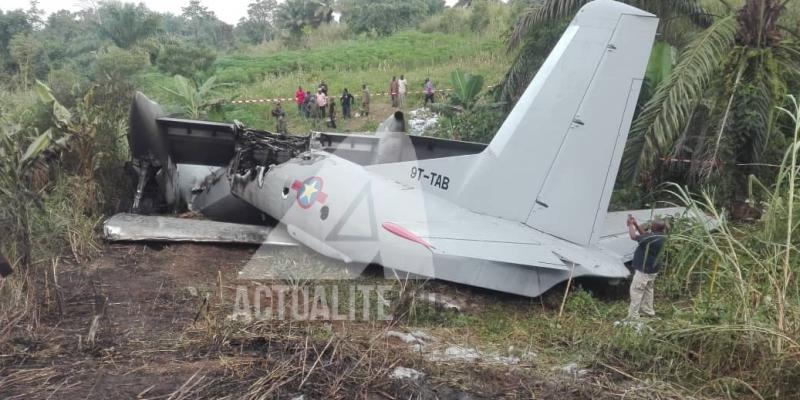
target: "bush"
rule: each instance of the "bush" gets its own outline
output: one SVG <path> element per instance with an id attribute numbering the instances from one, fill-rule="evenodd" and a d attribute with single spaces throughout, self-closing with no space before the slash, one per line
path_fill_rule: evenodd
<path id="1" fill-rule="evenodd" d="M 311 48 L 325 46 L 329 46 L 334 43 L 348 39 L 351 35 L 348 26 L 342 23 L 327 23 L 321 25 L 317 28 L 309 32 L 304 38 L 305 43 L 304 47 Z"/>
<path id="2" fill-rule="evenodd" d="M 47 79 L 48 84 L 57 100 L 65 106 L 69 108 L 74 107 L 76 103 L 76 98 L 80 96 L 87 83 L 86 79 L 71 68 L 52 69 L 48 74 Z"/>
<path id="3" fill-rule="evenodd" d="M 438 128 L 434 135 L 435 136 L 458 140 L 485 143 L 490 142 L 505 119 L 505 113 L 501 110 L 495 107 L 490 107 L 483 105 L 478 105 L 472 110 L 449 117 L 444 117 L 440 123 Z"/>
<path id="4" fill-rule="evenodd" d="M 422 32 L 429 33 L 437 32 L 446 33 L 452 33 L 467 32 L 470 25 L 469 22 L 471 14 L 469 10 L 462 8 L 450 8 L 441 13 L 430 17 L 420 23 L 419 28 Z"/>
<path id="5" fill-rule="evenodd" d="M 146 53 L 142 50 L 127 50 L 112 46 L 99 52 L 94 65 L 95 80 L 127 81 L 135 74 L 145 67 L 149 65 L 149 59 Z"/>
<path id="6" fill-rule="evenodd" d="M 348 0 L 343 3 L 344 10 L 341 19 L 356 33 L 373 33 L 379 35 L 387 35 L 416 23 L 424 17 L 429 11 L 429 5 L 421 0 L 408 0 L 404 1 L 386 0 Z"/>
<path id="7" fill-rule="evenodd" d="M 199 46 L 184 42 L 177 41 L 164 44 L 159 51 L 156 61 L 157 68 L 169 75 L 180 75 L 190 77 L 207 73 L 211 68 L 216 59 L 216 54 L 213 49 L 203 46 Z"/>

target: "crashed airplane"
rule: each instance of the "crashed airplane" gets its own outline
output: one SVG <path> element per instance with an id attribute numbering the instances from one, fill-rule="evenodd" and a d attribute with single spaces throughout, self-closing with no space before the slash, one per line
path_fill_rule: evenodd
<path id="1" fill-rule="evenodd" d="M 293 240 L 325 256 L 351 263 L 378 264 L 389 270 L 533 297 L 572 277 L 628 278 L 629 272 L 624 263 L 631 260 L 636 243 L 628 239 L 625 220 L 629 213 L 640 219 L 683 212 L 677 208 L 618 212 L 607 211 L 658 23 L 656 16 L 613 0 L 594 0 L 579 11 L 489 145 L 406 135 L 403 113 L 397 111 L 372 135 L 314 133 L 306 137 L 278 135 L 234 124 L 168 118 L 160 107 L 138 92 L 132 107 L 129 138 L 135 167 L 139 177 L 133 211 L 146 214 L 160 209 L 197 211 L 212 220 L 226 222 L 225 231 L 237 231 L 236 224 L 275 224 L 289 234 L 279 244 Z M 138 220 L 133 215 L 115 216 L 105 224 L 110 239 L 131 240 L 123 231 Z M 229 241 L 257 242 L 268 239 L 269 228 L 252 228 Z M 185 226 L 182 238 L 190 241 L 193 233 Z"/>

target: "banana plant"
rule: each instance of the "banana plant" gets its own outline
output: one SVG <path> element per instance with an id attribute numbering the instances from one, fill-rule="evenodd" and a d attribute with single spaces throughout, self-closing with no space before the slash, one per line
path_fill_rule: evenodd
<path id="1" fill-rule="evenodd" d="M 220 104 L 224 100 L 220 98 L 212 98 L 218 88 L 229 86 L 229 84 L 220 84 L 216 83 L 216 76 L 212 76 L 202 83 L 187 78 L 180 75 L 174 75 L 174 88 L 162 87 L 165 91 L 173 95 L 179 101 L 186 116 L 192 119 L 199 119 L 206 114 L 209 109 Z"/>
<path id="2" fill-rule="evenodd" d="M 54 123 L 58 129 L 48 129 L 42 132 L 27 130 L 17 125 L 11 125 L 0 122 L 0 216 L 7 220 L 11 233 L 11 239 L 16 245 L 18 259 L 23 267 L 28 265 L 31 259 L 30 226 L 30 211 L 32 207 L 41 206 L 40 193 L 32 186 L 32 176 L 36 168 L 43 167 L 43 156 L 49 151 L 65 146 L 69 136 L 61 133 L 63 128 L 68 125 L 72 117 L 70 112 L 55 100 L 48 87 L 37 80 L 36 90 L 44 104 L 52 107 Z"/>
<path id="3" fill-rule="evenodd" d="M 466 73 L 459 68 L 451 72 L 451 82 L 453 86 L 453 91 L 450 97 L 450 101 L 453 105 L 466 110 L 472 109 L 477 103 L 478 97 L 483 88 L 484 80 L 483 76 Z"/>
<path id="4" fill-rule="evenodd" d="M 53 132 L 49 129 L 42 133 L 27 134 L 17 126 L 5 126 L 0 128 L 0 214 L 8 223 L 11 241 L 16 245 L 16 256 L 23 267 L 28 265 L 31 259 L 30 226 L 30 208 L 41 204 L 39 194 L 31 188 L 31 176 L 40 157 L 53 145 Z"/>
<path id="5" fill-rule="evenodd" d="M 451 116 L 475 109 L 479 102 L 479 96 L 483 88 L 484 80 L 483 76 L 473 74 L 457 69 L 451 72 L 450 78 L 453 89 L 448 98 L 448 102 L 435 104 L 431 108 L 436 112 Z"/>

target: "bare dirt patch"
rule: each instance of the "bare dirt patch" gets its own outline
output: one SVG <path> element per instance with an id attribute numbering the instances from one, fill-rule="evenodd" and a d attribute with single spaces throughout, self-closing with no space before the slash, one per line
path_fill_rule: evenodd
<path id="1" fill-rule="evenodd" d="M 610 398 L 615 396 L 597 385 L 587 385 L 573 380 L 542 376 L 529 366 L 495 366 L 452 362 L 432 363 L 399 342 L 385 338 L 385 330 L 404 328 L 394 322 L 300 322 L 284 321 L 238 322 L 229 320 L 240 269 L 248 262 L 257 248 L 244 246 L 184 245 L 156 246 L 132 245 L 107 245 L 102 256 L 85 266 L 61 262 L 57 273 L 61 296 L 52 302 L 36 327 L 15 329 L 0 347 L 0 397 L 9 399 L 80 398 L 94 399 L 117 398 L 266 398 L 290 399 L 303 395 L 305 399 L 330 398 L 398 399 L 419 398 L 461 399 L 504 398 Z M 399 366 L 424 373 L 419 379 L 390 379 L 390 373 Z M 449 294 L 458 296 L 463 287 L 455 287 Z M 468 308 L 478 310 L 483 306 L 472 303 Z M 436 290 L 446 290 L 447 285 L 436 284 Z"/>

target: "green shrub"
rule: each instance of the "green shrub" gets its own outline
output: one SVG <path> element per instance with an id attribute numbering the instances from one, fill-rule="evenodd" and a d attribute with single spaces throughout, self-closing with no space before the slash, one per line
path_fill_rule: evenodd
<path id="1" fill-rule="evenodd" d="M 485 143 L 490 142 L 505 119 L 505 114 L 501 109 L 497 108 L 482 106 L 477 106 L 473 109 L 450 117 L 443 117 L 434 135 L 440 137 L 448 138 L 458 140 Z"/>
<path id="2" fill-rule="evenodd" d="M 57 100 L 69 108 L 74 107 L 76 103 L 76 98 L 81 96 L 81 94 L 88 83 L 85 77 L 84 77 L 71 68 L 67 67 L 64 68 L 51 70 L 48 74 L 47 79 L 48 84 Z"/>
<path id="3" fill-rule="evenodd" d="M 468 31 L 471 13 L 468 9 L 460 8 L 450 8 L 439 14 L 434 15 L 421 22 L 419 28 L 422 32 L 429 33 L 437 32 L 446 33 L 456 33 Z"/>
<path id="4" fill-rule="evenodd" d="M 342 20 L 347 23 L 351 30 L 356 33 L 371 33 L 379 35 L 387 35 L 404 28 L 411 26 L 428 14 L 430 6 L 421 0 L 407 0 L 403 1 L 387 0 L 345 0 L 341 3 L 343 7 Z"/>
<path id="5" fill-rule="evenodd" d="M 127 50 L 112 46 L 100 51 L 99 50 L 94 66 L 94 75 L 96 80 L 125 81 L 129 80 L 133 75 L 140 71 L 145 67 L 149 65 L 149 58 L 146 52 L 140 49 L 131 50 Z"/>
<path id="6" fill-rule="evenodd" d="M 200 46 L 185 42 L 177 41 L 173 41 L 165 44 L 161 46 L 156 59 L 156 66 L 163 72 L 169 75 L 179 75 L 190 77 L 207 73 L 211 68 L 217 57 L 214 50 L 205 46 Z"/>

